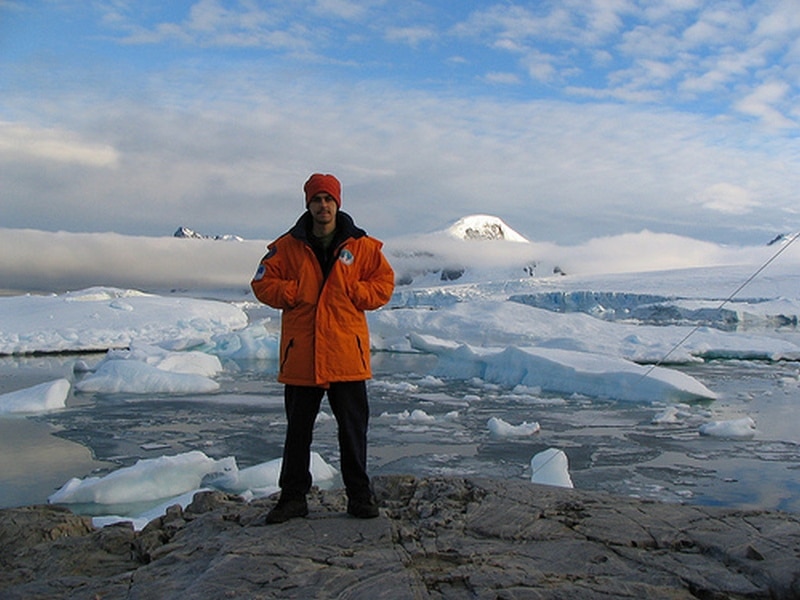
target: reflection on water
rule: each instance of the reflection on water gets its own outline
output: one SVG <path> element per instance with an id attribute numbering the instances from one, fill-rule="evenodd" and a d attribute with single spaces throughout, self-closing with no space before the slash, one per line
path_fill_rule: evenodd
<path id="1" fill-rule="evenodd" d="M 477 381 L 440 381 L 427 376 L 436 359 L 430 356 L 377 353 L 374 358 L 375 379 L 371 382 L 370 465 L 371 474 L 464 475 L 529 479 L 531 456 L 550 447 L 562 448 L 569 458 L 571 475 L 576 487 L 675 502 L 780 509 L 800 513 L 800 448 L 796 414 L 800 398 L 800 366 L 796 363 L 715 362 L 683 369 L 719 394 L 719 401 L 685 407 L 683 417 L 675 424 L 652 424 L 653 417 L 665 407 L 546 395 L 531 389 L 507 389 Z M 275 363 L 256 361 L 226 366 L 219 393 L 203 396 L 71 396 L 66 410 L 29 419 L 0 419 L 0 505 L 40 502 L 72 476 L 81 477 L 156 456 L 199 450 L 216 459 L 234 455 L 241 468 L 280 457 L 284 432 L 282 387 L 275 382 Z M 698 426 L 710 420 L 732 419 L 751 415 L 760 430 L 754 440 L 724 440 L 699 436 Z M 32 385 L 49 379 L 48 368 L 39 361 L 34 368 L 0 363 L 0 380 L 5 392 L 25 385 L 9 386 L 14 381 Z M 498 417 L 513 425 L 535 421 L 541 424 L 541 433 L 525 438 L 493 440 L 486 425 L 489 417 Z M 315 433 L 314 450 L 337 467 L 338 455 L 335 421 L 321 419 Z M 51 359 L 52 378 L 62 376 L 79 357 Z M 410 418 L 415 409 L 426 418 Z"/>
<path id="2" fill-rule="evenodd" d="M 54 436 L 55 429 L 47 424 L 19 417 L 13 418 L 0 418 L 0 507 L 27 505 L 46 502 L 47 497 L 74 475 L 82 475 L 107 465 L 93 460 L 89 448 Z"/>

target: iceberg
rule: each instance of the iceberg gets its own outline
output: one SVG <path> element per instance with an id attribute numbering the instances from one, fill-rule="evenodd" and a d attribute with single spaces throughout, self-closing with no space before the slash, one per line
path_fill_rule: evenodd
<path id="1" fill-rule="evenodd" d="M 506 348 L 476 347 L 413 333 L 408 336 L 413 348 L 435 354 L 438 358 L 435 374 L 442 377 L 465 379 L 477 377 L 489 382 L 510 386 L 522 385 L 537 388 L 550 393 L 582 394 L 590 397 L 639 402 L 703 400 L 715 400 L 717 395 L 696 379 L 683 373 L 662 367 L 643 366 L 621 358 L 561 349 L 510 346 Z"/>

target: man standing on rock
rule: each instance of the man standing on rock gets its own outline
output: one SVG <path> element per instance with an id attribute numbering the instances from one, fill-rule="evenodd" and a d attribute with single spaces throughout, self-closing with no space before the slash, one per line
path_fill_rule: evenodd
<path id="1" fill-rule="evenodd" d="M 358 518 L 373 518 L 379 515 L 367 473 L 367 432 L 369 411 L 366 382 L 371 376 L 369 335 L 365 311 L 377 309 L 388 302 L 394 289 L 394 272 L 381 251 L 382 243 L 366 234 L 341 207 L 341 184 L 334 175 L 314 173 L 304 185 L 306 210 L 291 229 L 270 244 L 250 285 L 257 298 L 268 305 L 282 310 L 279 372 L 278 381 L 284 384 L 284 404 L 288 421 L 279 484 L 281 491 L 278 503 L 266 516 L 267 523 L 278 523 L 308 514 L 307 495 L 311 487 L 310 458 L 314 423 L 325 393 L 337 423 L 342 475 L 348 498 L 347 513 Z"/>

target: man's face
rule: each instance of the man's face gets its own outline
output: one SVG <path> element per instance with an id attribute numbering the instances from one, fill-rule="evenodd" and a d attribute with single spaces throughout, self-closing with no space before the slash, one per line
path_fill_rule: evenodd
<path id="1" fill-rule="evenodd" d="M 335 221 L 338 208 L 336 201 L 332 196 L 324 192 L 313 195 L 308 204 L 308 209 L 314 221 L 320 224 L 327 224 Z"/>

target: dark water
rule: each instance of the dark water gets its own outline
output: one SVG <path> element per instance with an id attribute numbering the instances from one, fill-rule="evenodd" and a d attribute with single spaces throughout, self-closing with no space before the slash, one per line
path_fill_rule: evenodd
<path id="1" fill-rule="evenodd" d="M 575 487 L 676 502 L 775 509 L 800 513 L 800 437 L 797 421 L 800 398 L 800 367 L 797 363 L 715 362 L 683 368 L 721 396 L 716 402 L 686 406 L 679 424 L 657 425 L 651 421 L 665 407 L 538 394 L 535 390 L 507 389 L 475 381 L 440 381 L 428 375 L 436 360 L 429 356 L 380 353 L 374 356 L 375 378 L 371 383 L 370 468 L 372 474 L 392 473 L 472 475 L 529 480 L 531 456 L 552 446 L 566 452 Z M 41 502 L 70 478 L 98 475 L 141 459 L 199 450 L 216 459 L 233 455 L 241 468 L 280 457 L 283 438 L 282 387 L 274 381 L 275 365 L 269 362 L 227 363 L 218 394 L 194 396 L 137 396 L 80 394 L 69 398 L 66 410 L 28 418 L 0 418 L 0 507 Z M 97 361 L 99 356 L 32 359 L 0 358 L 0 393 L 70 374 L 74 360 Z M 711 420 L 724 420 L 752 416 L 760 430 L 753 440 L 729 440 L 699 436 L 698 425 Z M 535 421 L 541 424 L 541 432 L 530 437 L 492 439 L 486 424 L 494 416 L 514 425 Z M 338 467 L 335 421 L 323 418 L 316 428 L 314 450 Z M 402 418 L 416 409 L 426 420 Z"/>

